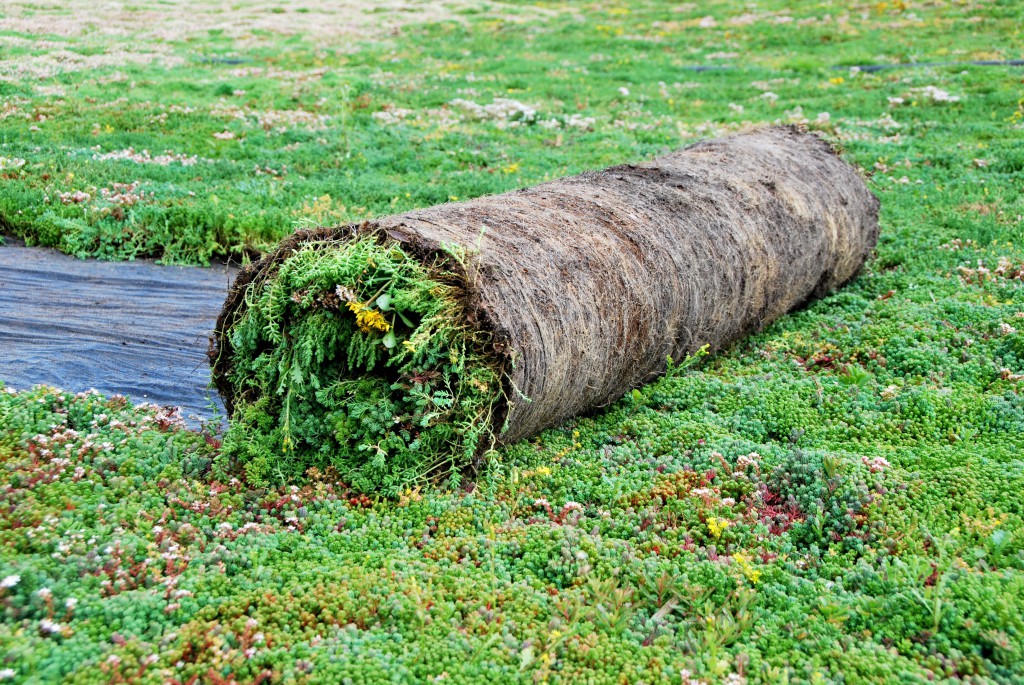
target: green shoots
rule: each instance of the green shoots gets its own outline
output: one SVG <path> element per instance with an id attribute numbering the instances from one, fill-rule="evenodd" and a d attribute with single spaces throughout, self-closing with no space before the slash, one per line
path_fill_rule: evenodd
<path id="1" fill-rule="evenodd" d="M 442 257 L 425 266 L 395 242 L 370 236 L 348 242 L 328 241 L 307 244 L 283 261 L 269 280 L 251 285 L 244 315 L 230 333 L 235 355 L 231 378 L 239 397 L 225 443 L 225 457 L 245 462 L 247 474 L 255 483 L 299 477 L 310 467 L 334 467 L 345 481 L 357 488 L 392 494 L 427 480 L 454 478 L 492 443 L 494 410 L 502 394 L 502 371 L 486 352 L 487 336 L 465 325 L 457 280 Z"/>

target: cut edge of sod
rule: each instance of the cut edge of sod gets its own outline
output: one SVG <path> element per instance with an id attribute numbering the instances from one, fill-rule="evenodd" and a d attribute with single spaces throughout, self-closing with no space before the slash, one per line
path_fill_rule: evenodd
<path id="1" fill-rule="evenodd" d="M 287 482 L 315 470 L 333 475 L 357 489 L 391 495 L 430 482 L 447 481 L 449 487 L 458 486 L 464 474 L 475 472 L 495 445 L 507 412 L 508 357 L 497 350 L 486 327 L 470 324 L 464 286 L 467 256 L 461 247 L 446 246 L 425 255 L 370 224 L 299 232 L 265 260 L 274 265 L 236 291 L 245 303 L 230 320 L 218 322 L 222 348 L 214 365 L 224 361 L 223 343 L 230 345 L 230 362 L 217 379 L 231 416 L 221 455 L 223 465 L 241 464 L 252 483 Z"/>

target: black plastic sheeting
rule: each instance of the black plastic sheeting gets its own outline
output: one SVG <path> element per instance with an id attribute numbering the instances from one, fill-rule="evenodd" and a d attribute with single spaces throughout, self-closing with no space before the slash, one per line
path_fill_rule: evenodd
<path id="1" fill-rule="evenodd" d="M 77 259 L 51 250 L 8 245 L 0 247 L 0 380 L 8 387 L 22 390 L 41 383 L 76 392 L 93 388 L 105 394 L 123 394 L 133 401 L 178 406 L 192 425 L 224 413 L 217 393 L 209 387 L 209 368 L 206 355 L 209 339 L 235 270 L 222 266 L 208 268 L 161 266 L 149 261 L 107 262 Z"/>

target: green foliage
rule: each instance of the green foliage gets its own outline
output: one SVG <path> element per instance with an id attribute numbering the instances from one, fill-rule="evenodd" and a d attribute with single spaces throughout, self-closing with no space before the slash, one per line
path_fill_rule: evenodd
<path id="1" fill-rule="evenodd" d="M 233 350 L 232 382 L 240 399 L 224 442 L 223 459 L 244 462 L 250 482 L 295 481 L 311 467 L 332 468 L 359 490 L 392 494 L 432 479 L 453 478 L 482 451 L 491 447 L 493 408 L 502 394 L 502 374 L 485 355 L 485 336 L 466 327 L 454 275 L 446 271 L 441 259 L 426 267 L 410 256 L 394 241 L 365 237 L 347 242 L 326 241 L 307 244 L 285 260 L 267 280 L 253 283 L 246 294 L 247 310 L 229 333 Z"/>
<path id="2" fill-rule="evenodd" d="M 881 243 L 860 279 L 712 358 L 686 364 L 602 411 L 498 452 L 469 490 L 426 485 L 379 499 L 342 486 L 335 462 L 385 480 L 353 449 L 318 455 L 318 437 L 335 442 L 336 425 L 281 423 L 285 397 L 336 409 L 346 435 L 376 430 L 402 396 L 383 332 L 354 333 L 352 313 L 323 309 L 316 299 L 337 285 L 305 264 L 288 278 L 320 283 L 294 303 L 295 283 L 251 293 L 267 307 L 247 333 L 256 392 L 228 436 L 187 430 L 166 410 L 44 388 L 0 395 L 0 582 L 0 651 L 0 671 L 16 682 L 629 683 L 1016 683 L 1024 681 L 1024 321 L 1022 314 L 1024 122 L 1020 69 L 963 66 L 854 71 L 832 65 L 1009 59 L 1021 56 L 1021 3 L 880 3 L 850 8 L 798 2 L 680 4 L 657 1 L 616 4 L 455 3 L 457 14 L 341 48 L 253 26 L 239 42 L 221 30 L 155 44 L 127 33 L 149 57 L 38 78 L 60 40 L 69 54 L 107 56 L 113 36 L 101 30 L 7 37 L 0 97 L 0 212 L 3 230 L 83 255 L 195 261 L 267 248 L 299 221 L 330 225 L 508 189 L 590 168 L 642 158 L 753 122 L 806 120 L 845 148 L 882 200 Z M 356 336 L 353 359 L 374 369 L 362 386 L 335 389 L 364 398 L 354 418 L 328 390 L 357 375 L 343 363 Z M 292 357 L 320 365 L 317 341 L 348 335 L 318 387 Z M 533 106 L 537 117 L 472 115 L 456 99 L 501 109 L 501 98 Z M 198 157 L 190 166 L 100 157 L 129 149 Z M 137 181 L 146 195 L 133 205 L 111 201 L 100 190 Z M 398 293 L 370 307 L 386 317 L 437 301 L 400 302 Z M 303 328 L 304 344 L 281 335 L 290 316 Z M 403 335 L 423 321 L 415 312 L 393 322 Z M 435 339 L 443 366 L 455 335 Z M 301 14 L 283 3 L 273 25 Z M 416 458 L 404 437 L 394 451 Z"/>

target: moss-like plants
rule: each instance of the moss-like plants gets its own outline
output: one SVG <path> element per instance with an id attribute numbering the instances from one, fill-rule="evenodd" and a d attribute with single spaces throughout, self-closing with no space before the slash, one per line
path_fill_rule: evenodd
<path id="1" fill-rule="evenodd" d="M 343 479 L 360 489 L 391 493 L 429 479 L 455 478 L 493 439 L 494 411 L 502 394 L 502 371 L 486 351 L 487 335 L 465 325 L 457 277 L 450 268 L 457 255 L 441 255 L 425 265 L 395 241 L 367 235 L 348 241 L 328 240 L 306 243 L 285 259 L 269 278 L 249 285 L 245 313 L 230 329 L 234 354 L 231 381 L 238 392 L 230 428 L 226 436 L 224 458 L 241 460 L 253 482 L 293 478 L 311 467 L 334 467 Z"/>

